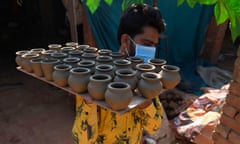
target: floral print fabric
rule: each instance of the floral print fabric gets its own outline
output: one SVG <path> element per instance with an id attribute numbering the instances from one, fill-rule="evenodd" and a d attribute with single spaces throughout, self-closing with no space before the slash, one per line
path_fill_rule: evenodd
<path id="1" fill-rule="evenodd" d="M 158 98 L 156 98 L 154 104 L 152 103 L 151 105 L 144 109 L 135 108 L 126 113 L 122 114 L 117 114 L 110 111 L 104 108 L 100 107 L 95 104 L 86 104 L 80 96 L 76 96 L 76 116 L 72 131 L 75 143 L 80 144 L 137 144 L 141 143 L 143 130 L 147 131 L 149 133 L 154 133 L 160 128 L 162 119 L 162 107 L 160 102 Z"/>

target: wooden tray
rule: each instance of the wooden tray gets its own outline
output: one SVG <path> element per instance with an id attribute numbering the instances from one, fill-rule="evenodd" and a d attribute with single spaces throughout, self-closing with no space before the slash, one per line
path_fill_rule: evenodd
<path id="1" fill-rule="evenodd" d="M 113 112 L 120 114 L 122 114 L 129 111 L 129 110 L 134 108 L 138 105 L 144 102 L 149 99 L 143 97 L 140 95 L 136 93 L 135 93 L 132 99 L 132 100 L 126 109 L 118 111 L 111 109 L 105 101 L 95 100 L 93 100 L 93 102 L 100 106 L 110 110 Z M 30 73 L 26 71 L 20 67 L 17 67 L 17 71 L 18 70 L 28 75 L 43 81 L 54 86 L 70 93 L 74 95 L 81 96 L 82 98 L 87 100 L 92 99 L 90 95 L 87 93 L 77 93 L 73 91 L 72 91 L 70 87 L 61 87 L 57 85 L 52 81 L 49 81 L 47 80 L 43 77 L 36 76 L 34 73 Z"/>

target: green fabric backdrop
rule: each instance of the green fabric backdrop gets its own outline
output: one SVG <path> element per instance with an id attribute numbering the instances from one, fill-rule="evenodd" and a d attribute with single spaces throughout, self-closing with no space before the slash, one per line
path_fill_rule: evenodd
<path id="1" fill-rule="evenodd" d="M 199 88 L 204 85 L 203 81 L 196 72 L 196 67 L 199 65 L 204 65 L 203 61 L 198 57 L 200 52 L 203 45 L 203 41 L 205 32 L 208 24 L 213 14 L 213 6 L 205 6 L 197 5 L 193 8 L 190 8 L 187 4 L 177 7 L 177 0 L 158 0 L 158 6 L 161 11 L 164 18 L 167 24 L 167 29 L 165 33 L 168 37 L 168 54 L 167 56 L 164 50 L 166 40 L 161 40 L 158 46 L 156 57 L 162 58 L 167 60 L 168 64 L 176 65 L 180 67 L 181 71 L 182 81 L 180 87 L 190 92 L 198 92 Z M 122 0 L 114 0 L 111 6 L 108 5 L 102 0 L 100 6 L 94 14 L 91 14 L 87 6 L 83 3 L 86 11 L 88 19 L 90 24 L 98 46 L 101 49 L 110 49 L 114 51 L 118 51 L 119 45 L 117 41 L 117 29 L 120 17 L 122 10 L 121 8 Z M 145 0 L 145 3 L 152 4 L 152 0 Z"/>

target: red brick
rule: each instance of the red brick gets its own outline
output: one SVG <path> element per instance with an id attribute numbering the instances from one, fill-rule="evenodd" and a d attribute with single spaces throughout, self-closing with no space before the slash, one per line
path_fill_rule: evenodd
<path id="1" fill-rule="evenodd" d="M 229 133 L 231 130 L 231 129 L 222 124 L 218 124 L 215 129 L 215 132 L 219 133 L 222 137 L 227 138 Z"/>
<path id="2" fill-rule="evenodd" d="M 240 124 L 236 121 L 230 117 L 224 114 L 222 114 L 220 120 L 220 122 L 229 128 L 239 133 L 240 133 Z"/>
<path id="3" fill-rule="evenodd" d="M 226 103 L 232 106 L 238 110 L 239 112 L 240 110 L 240 97 L 236 96 L 232 94 L 228 94 L 226 98 Z"/>
<path id="4" fill-rule="evenodd" d="M 239 144 L 240 142 L 240 134 L 236 132 L 232 131 L 231 131 L 229 135 L 229 136 L 228 140 L 232 143 L 235 144 Z"/>
<path id="5" fill-rule="evenodd" d="M 213 133 L 213 136 L 212 137 L 214 141 L 214 144 L 233 144 L 227 140 L 219 134 L 217 133 Z"/>
<path id="6" fill-rule="evenodd" d="M 238 109 L 236 109 L 230 105 L 226 104 L 223 106 L 223 113 L 229 116 L 230 117 L 234 118 L 238 111 L 236 110 Z"/>
<path id="7" fill-rule="evenodd" d="M 238 113 L 235 118 L 235 119 L 240 125 L 240 113 Z"/>
<path id="8" fill-rule="evenodd" d="M 239 56 L 236 60 L 234 65 L 234 69 L 232 79 L 240 83 L 240 58 Z"/>
<path id="9" fill-rule="evenodd" d="M 239 96 L 240 98 L 240 83 L 234 80 L 230 83 L 229 91 L 230 93 L 236 96 Z M 240 71 L 237 72 L 240 73 Z M 240 70 L 240 67 L 239 68 Z M 240 75 L 239 76 L 240 78 Z"/>
<path id="10" fill-rule="evenodd" d="M 240 45 L 237 51 L 237 56 L 240 57 Z"/>

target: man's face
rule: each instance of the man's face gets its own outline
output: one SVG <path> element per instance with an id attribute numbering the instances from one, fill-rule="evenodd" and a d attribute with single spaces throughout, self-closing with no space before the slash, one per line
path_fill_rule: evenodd
<path id="1" fill-rule="evenodd" d="M 155 46 L 158 42 L 159 38 L 159 34 L 157 30 L 158 29 L 156 29 L 152 27 L 147 26 L 143 28 L 143 32 L 142 34 L 138 34 L 132 39 L 136 42 L 135 43 L 146 46 Z M 130 42 L 130 55 L 133 56 L 135 55 L 135 47 L 134 43 Z"/>

